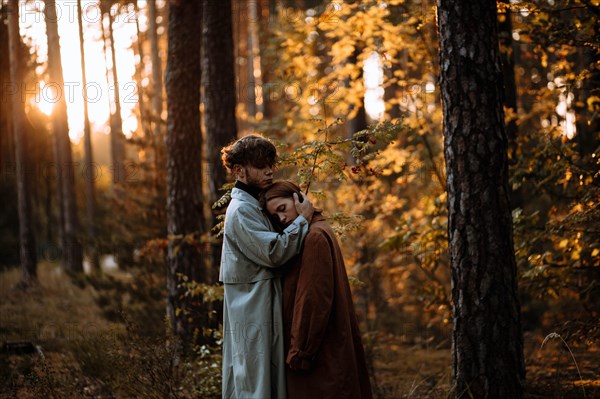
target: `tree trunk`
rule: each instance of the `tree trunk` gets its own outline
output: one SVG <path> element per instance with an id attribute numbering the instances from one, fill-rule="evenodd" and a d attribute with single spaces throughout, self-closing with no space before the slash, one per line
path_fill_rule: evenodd
<path id="1" fill-rule="evenodd" d="M 203 54 L 203 74 L 202 81 L 204 88 L 204 125 L 206 129 L 206 153 L 208 164 L 204 174 L 208 180 L 208 200 L 210 205 L 214 204 L 221 196 L 219 189 L 226 183 L 227 175 L 221 163 L 220 149 L 228 144 L 237 137 L 237 133 L 235 109 L 236 105 L 233 44 L 231 0 L 224 0 L 220 3 L 209 1 L 205 3 L 203 26 L 202 50 Z M 218 273 L 221 254 L 221 244 L 214 244 L 212 250 L 211 281 L 216 283 L 218 279 Z M 218 223 L 214 213 L 211 222 L 211 227 Z"/>
<path id="2" fill-rule="evenodd" d="M 504 106 L 516 115 L 517 113 L 517 93 L 515 73 L 515 53 L 519 49 L 513 45 L 512 30 L 512 16 L 509 9 L 499 16 L 499 41 L 501 48 L 500 54 L 502 63 L 502 71 L 504 79 L 503 102 Z M 516 119 L 511 119 L 506 126 L 506 133 L 508 141 L 508 160 L 511 165 L 517 163 L 517 142 L 518 128 Z M 522 188 L 511 189 L 510 196 L 512 209 L 523 207 L 523 195 Z M 504 0 L 502 3 L 509 4 L 508 0 Z"/>
<path id="3" fill-rule="evenodd" d="M 592 110 L 587 102 L 592 97 L 598 93 L 598 87 L 600 87 L 600 71 L 592 65 L 597 61 L 597 53 L 591 49 L 584 47 L 578 47 L 575 54 L 576 64 L 589 70 L 589 75 L 586 83 L 579 87 L 576 85 L 572 88 L 574 99 L 572 108 L 576 115 L 576 134 L 577 146 L 580 157 L 585 157 L 596 152 L 600 142 L 598 134 L 600 130 L 600 119 L 598 117 L 596 109 Z"/>
<path id="4" fill-rule="evenodd" d="M 354 115 L 345 122 L 345 128 L 346 138 L 350 139 L 353 138 L 355 133 L 367 129 L 367 118 L 364 100 L 365 91 L 362 92 L 360 97 L 359 104 L 352 104 L 349 106 L 348 115 Z M 362 52 L 362 48 L 356 47 L 352 55 L 348 60 L 349 63 L 356 65 L 358 62 L 358 55 Z M 355 165 L 355 160 L 350 154 L 346 154 L 346 161 L 348 164 Z M 364 75 L 361 67 L 361 71 L 356 78 L 362 80 Z M 350 87 L 351 83 L 349 79 L 346 80 L 346 85 Z M 323 105 L 325 113 L 326 104 L 324 101 Z"/>
<path id="5" fill-rule="evenodd" d="M 114 98 L 111 99 L 110 93 L 111 81 L 111 75 L 109 67 L 109 59 L 107 43 L 107 37 L 106 30 L 104 26 L 104 15 L 107 13 L 106 8 L 108 5 L 108 12 L 110 12 L 110 3 L 102 1 L 100 1 L 99 4 L 101 16 L 99 20 L 99 27 L 102 37 L 103 52 L 105 64 L 105 76 L 108 89 L 109 93 L 108 100 L 109 113 L 108 118 L 109 125 L 111 128 L 111 162 L 113 158 L 112 155 L 113 154 L 112 137 L 113 127 L 115 124 L 115 117 L 111 110 L 112 110 L 112 101 L 114 101 Z M 113 176 L 114 174 L 114 168 L 113 170 Z"/>
<path id="6" fill-rule="evenodd" d="M 240 105 L 240 111 L 248 112 L 248 100 L 250 87 L 248 69 L 249 69 L 248 62 L 248 30 L 246 27 L 248 15 L 246 8 L 246 0 L 235 0 L 232 4 L 233 23 L 234 51 L 237 103 Z M 238 120 L 238 126 L 239 132 L 251 128 L 247 118 L 241 113 L 237 114 Z"/>
<path id="7" fill-rule="evenodd" d="M 145 102 L 144 94 L 141 83 L 143 79 L 144 61 L 144 57 L 143 44 L 144 38 L 140 28 L 139 20 L 140 12 L 137 1 L 134 4 L 136 31 L 136 47 L 134 47 L 134 55 L 139 56 L 139 64 L 137 65 L 135 74 L 137 82 L 138 101 L 140 126 L 144 134 L 144 141 L 147 142 L 148 140 L 153 143 L 152 135 L 150 131 L 150 124 L 147 120 L 147 112 Z"/>
<path id="8" fill-rule="evenodd" d="M 162 136 L 161 132 L 162 128 L 161 117 L 163 106 L 163 96 L 162 67 L 159 52 L 159 48 L 157 30 L 157 25 L 156 21 L 157 15 L 156 3 L 152 1 L 147 3 L 148 9 L 148 35 L 150 42 L 150 47 L 152 67 L 153 94 L 152 101 L 153 110 L 155 117 L 154 135 L 158 138 Z"/>
<path id="9" fill-rule="evenodd" d="M 260 3 L 256 1 L 247 1 L 247 9 L 248 21 L 247 25 L 248 33 L 248 77 L 249 81 L 248 94 L 248 115 L 254 117 L 257 122 L 262 120 L 264 115 L 262 70 L 261 63 L 261 57 L 259 43 L 259 15 Z"/>
<path id="10" fill-rule="evenodd" d="M 20 100 L 20 91 L 12 95 L 12 108 L 13 122 L 12 126 L 14 135 L 16 170 L 16 178 L 18 201 L 21 278 L 19 285 L 26 288 L 37 280 L 37 261 L 36 250 L 31 213 L 31 201 L 29 189 L 28 176 L 26 170 L 24 109 L 23 104 Z M 9 4 L 11 11 L 8 15 L 9 56 L 10 60 L 10 80 L 16 83 L 21 82 L 21 70 L 19 50 L 21 41 L 19 30 L 19 0 L 11 0 Z"/>
<path id="11" fill-rule="evenodd" d="M 64 208 L 64 222 L 63 257 L 65 268 L 72 273 L 83 272 L 81 244 L 79 240 L 79 224 L 74 187 L 74 175 L 70 139 L 68 133 L 67 108 L 61 58 L 61 51 L 59 41 L 56 7 L 55 0 L 45 0 L 45 16 L 48 44 L 48 66 L 50 82 L 58 92 L 52 119 L 52 128 L 57 144 L 62 196 L 62 201 Z"/>
<path id="12" fill-rule="evenodd" d="M 203 209 L 201 161 L 200 92 L 200 63 L 202 15 L 202 3 L 197 0 L 170 0 L 168 35 L 168 60 L 165 75 L 165 84 L 167 96 L 167 214 L 169 242 L 167 260 L 168 270 L 167 281 L 168 295 L 167 312 L 170 319 L 173 332 L 180 337 L 185 345 L 192 344 L 195 329 L 203 327 L 201 321 L 204 316 L 190 297 L 184 297 L 185 289 L 179 286 L 181 282 L 180 276 L 184 276 L 189 281 L 205 282 L 205 276 L 201 267 L 203 263 L 201 253 L 198 246 L 183 240 L 183 236 L 194 234 L 194 239 L 199 240 L 203 233 Z"/>
<path id="13" fill-rule="evenodd" d="M 4 95 L 0 100 L 0 163 L 1 167 L 5 167 L 14 163 L 14 154 L 12 122 L 10 115 L 12 115 L 10 101 Z M 9 54 L 9 48 L 8 27 L 4 24 L 0 24 L 0 54 Z M 9 72 L 9 57 L 0 57 L 0 82 L 6 82 L 10 81 Z M 0 10 L 4 7 L 8 6 L 0 6 Z"/>
<path id="14" fill-rule="evenodd" d="M 438 0 L 438 17 L 440 41 L 441 88 L 443 104 L 445 153 L 447 175 L 449 248 L 451 261 L 454 322 L 453 337 L 453 364 L 455 397 L 494 398 L 519 398 L 523 397 L 524 377 L 523 342 L 521 330 L 519 302 L 517 297 L 516 266 L 513 245 L 511 210 L 509 201 L 507 145 L 502 104 L 502 73 L 499 59 L 496 3 L 491 0 L 480 2 L 464 2 L 457 0 Z"/>
<path id="15" fill-rule="evenodd" d="M 515 58 L 514 54 L 516 49 L 513 45 L 512 32 L 512 22 L 510 8 L 503 13 L 499 15 L 499 22 L 498 26 L 499 32 L 499 42 L 501 46 L 500 57 L 501 55 L 502 68 L 504 80 L 503 103 L 506 108 L 511 109 L 515 114 L 517 111 L 517 94 L 514 67 L 515 65 Z M 517 129 L 516 120 L 512 120 L 506 126 L 506 132 L 509 143 L 509 147 L 510 155 L 515 156 L 514 151 L 514 146 L 517 134 Z M 509 0 L 503 0 L 502 3 L 509 4 Z"/>
<path id="16" fill-rule="evenodd" d="M 119 183 L 125 180 L 124 160 L 125 156 L 125 142 L 122 130 L 122 123 L 120 99 L 120 91 L 118 77 L 113 27 L 113 21 L 110 10 L 112 5 L 108 2 L 104 11 L 108 20 L 108 39 L 110 43 L 110 52 L 112 64 L 112 69 L 111 67 L 115 109 L 114 116 L 111 121 L 111 151 L 113 175 L 113 183 Z"/>
<path id="17" fill-rule="evenodd" d="M 162 196 L 162 191 L 159 192 L 160 188 L 164 188 L 164 176 L 161 171 L 164 170 L 164 133 L 162 116 L 163 108 L 163 86 L 162 65 L 159 52 L 159 46 L 157 30 L 157 16 L 156 1 L 147 2 L 148 12 L 148 37 L 150 41 L 150 47 L 152 70 L 152 80 L 153 84 L 152 97 L 152 112 L 153 116 L 152 120 L 154 125 L 153 135 L 154 153 L 155 179 L 154 184 L 157 195 Z"/>
<path id="18" fill-rule="evenodd" d="M 91 130 L 88 107 L 87 83 L 84 42 L 82 6 L 81 0 L 78 0 L 78 17 L 82 79 L 84 99 L 83 103 L 84 107 L 84 171 L 91 172 L 95 170 L 93 160 L 91 137 Z M 86 194 L 87 224 L 88 242 L 88 247 L 91 269 L 93 271 L 99 271 L 99 261 L 96 249 L 95 214 L 96 203 L 94 181 L 95 176 L 86 173 L 84 174 Z"/>

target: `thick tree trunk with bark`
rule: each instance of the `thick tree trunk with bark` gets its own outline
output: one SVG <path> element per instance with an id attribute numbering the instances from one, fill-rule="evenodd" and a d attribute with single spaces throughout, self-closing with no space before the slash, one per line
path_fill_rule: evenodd
<path id="1" fill-rule="evenodd" d="M 209 1 L 205 3 L 202 47 L 203 61 L 202 74 L 202 81 L 204 88 L 204 125 L 206 129 L 206 155 L 208 163 L 206 171 L 208 192 L 207 196 L 210 206 L 223 195 L 219 190 L 227 181 L 227 174 L 221 162 L 220 149 L 228 144 L 237 137 L 236 117 L 235 113 L 236 101 L 236 95 L 233 50 L 232 15 L 231 0 L 225 0 L 220 3 Z M 212 245 L 211 281 L 216 282 L 218 278 L 218 273 L 221 254 L 221 244 Z M 211 227 L 217 224 L 216 214 L 212 216 Z"/>
<path id="2" fill-rule="evenodd" d="M 19 223 L 19 233 L 21 276 L 20 286 L 27 287 L 37 280 L 37 262 L 36 249 L 34 237 L 28 176 L 26 169 L 25 141 L 24 104 L 21 100 L 20 90 L 12 96 L 13 122 L 12 126 L 14 135 L 18 205 Z M 17 85 L 21 82 L 21 67 L 19 51 L 21 40 L 19 32 L 19 0 L 11 0 L 9 4 L 10 8 L 8 15 L 8 28 L 10 71 L 10 80 Z"/>
<path id="3" fill-rule="evenodd" d="M 48 67 L 50 83 L 58 92 L 52 119 L 52 129 L 56 142 L 57 158 L 59 170 L 59 189 L 63 196 L 58 196 L 64 211 L 64 220 L 62 244 L 64 265 L 67 270 L 74 273 L 83 272 L 82 259 L 82 250 L 78 235 L 79 231 L 79 224 L 74 187 L 74 174 L 67 116 L 67 110 L 58 31 L 58 22 L 55 0 L 46 0 L 44 9 L 48 44 Z"/>
<path id="4" fill-rule="evenodd" d="M 93 158 L 91 136 L 91 126 L 89 118 L 88 105 L 87 82 L 85 56 L 83 26 L 83 16 L 81 0 L 78 0 L 78 20 L 80 47 L 80 57 L 82 76 L 84 115 L 84 171 L 91 171 L 95 170 L 93 162 Z M 95 213 L 96 203 L 94 181 L 94 174 L 84 174 L 85 183 L 87 219 L 88 249 L 92 271 L 99 271 L 99 261 L 96 246 Z"/>
<path id="5" fill-rule="evenodd" d="M 496 1 L 466 2 L 458 0 L 438 0 L 438 17 L 440 41 L 441 88 L 444 111 L 444 133 L 448 199 L 448 229 L 452 276 L 452 296 L 454 317 L 453 344 L 453 366 L 456 397 L 516 399 L 523 397 L 524 373 L 523 347 L 516 279 L 516 265 L 513 246 L 512 221 L 509 199 L 507 145 L 502 104 L 502 75 L 498 48 Z"/>
<path id="6" fill-rule="evenodd" d="M 165 76 L 165 84 L 167 96 L 167 212 L 169 243 L 167 260 L 168 270 L 167 280 L 168 292 L 167 312 L 170 319 L 173 332 L 182 338 L 184 344 L 192 344 L 194 329 L 201 329 L 204 316 L 189 297 L 184 297 L 185 289 L 179 286 L 181 282 L 180 276 L 184 276 L 190 281 L 204 282 L 203 261 L 199 246 L 185 242 L 182 237 L 193 234 L 197 241 L 204 231 L 203 224 L 203 209 L 201 161 L 200 94 L 200 63 L 202 15 L 202 2 L 195 0 L 170 0 L 168 31 L 168 58 Z"/>

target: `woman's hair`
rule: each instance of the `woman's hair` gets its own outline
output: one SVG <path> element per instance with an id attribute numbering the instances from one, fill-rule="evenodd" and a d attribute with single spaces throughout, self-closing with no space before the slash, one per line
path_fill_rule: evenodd
<path id="1" fill-rule="evenodd" d="M 266 205 L 269 200 L 276 198 L 292 198 L 294 193 L 297 193 L 299 198 L 301 198 L 301 190 L 299 186 L 295 183 L 291 181 L 285 180 L 276 180 L 268 187 L 262 192 L 259 198 L 260 203 L 262 208 L 266 210 Z"/>
<path id="2" fill-rule="evenodd" d="M 250 165 L 259 168 L 263 168 L 267 166 L 273 166 L 278 160 L 276 148 L 271 141 L 264 137 L 257 135 L 247 135 L 233 142 L 221 150 L 221 158 L 223 165 L 232 173 L 234 165 L 238 165 L 245 166 Z"/>

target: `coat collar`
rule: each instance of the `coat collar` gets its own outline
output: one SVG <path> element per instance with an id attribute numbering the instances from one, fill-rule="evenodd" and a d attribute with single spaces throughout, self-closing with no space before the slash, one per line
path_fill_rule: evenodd
<path id="1" fill-rule="evenodd" d="M 248 185 L 239 180 L 237 180 L 235 184 L 235 187 L 242 190 L 246 192 L 258 200 L 260 194 L 262 190 L 260 188 Z"/>
<path id="2" fill-rule="evenodd" d="M 327 219 L 323 216 L 321 211 L 315 211 L 310 222 L 311 224 L 318 221 L 323 221 Z"/>
<path id="3" fill-rule="evenodd" d="M 231 198 L 250 203 L 260 208 L 260 205 L 258 200 L 250 194 L 242 189 L 235 186 L 232 190 L 231 194 Z"/>

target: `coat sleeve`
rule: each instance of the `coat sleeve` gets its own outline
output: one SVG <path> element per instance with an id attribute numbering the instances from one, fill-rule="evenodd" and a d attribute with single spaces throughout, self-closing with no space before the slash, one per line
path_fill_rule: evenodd
<path id="1" fill-rule="evenodd" d="M 238 245 L 240 251 L 254 263 L 266 267 L 277 267 L 283 264 L 299 253 L 304 239 L 309 229 L 309 224 L 303 216 L 299 216 L 281 233 L 270 231 L 270 227 L 265 221 L 263 215 L 252 208 L 244 207 L 240 207 L 236 213 L 236 217 L 232 220 L 231 233 Z"/>
<path id="2" fill-rule="evenodd" d="M 290 339 L 290 346 L 286 361 L 292 370 L 301 371 L 307 371 L 311 369 L 325 335 L 332 309 L 334 294 L 334 267 L 331 246 L 324 234 L 312 234 L 307 237 L 301 262 L 293 312 Z"/>

